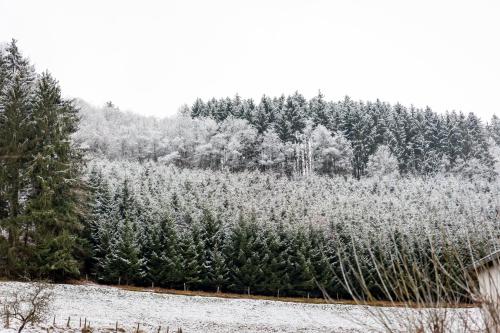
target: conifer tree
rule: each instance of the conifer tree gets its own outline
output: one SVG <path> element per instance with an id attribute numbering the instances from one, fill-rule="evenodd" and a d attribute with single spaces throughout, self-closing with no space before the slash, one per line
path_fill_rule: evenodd
<path id="1" fill-rule="evenodd" d="M 195 100 L 195 102 L 191 108 L 191 116 L 194 117 L 206 117 L 210 115 L 207 113 L 207 109 L 203 101 L 199 98 Z"/>
<path id="2" fill-rule="evenodd" d="M 290 278 L 293 283 L 293 289 L 295 293 L 302 292 L 303 295 L 311 291 L 315 286 L 313 268 L 308 253 L 310 245 L 308 239 L 306 238 L 303 230 L 299 229 L 294 235 L 290 252 L 290 260 L 287 269 Z"/>
<path id="3" fill-rule="evenodd" d="M 8 248 L 6 264 L 6 271 L 7 275 L 13 274 L 17 271 L 22 270 L 24 265 L 28 260 L 29 252 L 26 246 L 28 239 L 26 233 L 27 228 L 23 223 L 23 207 L 19 199 L 27 192 L 28 145 L 29 121 L 32 110 L 33 85 L 35 80 L 34 70 L 27 59 L 23 57 L 18 48 L 15 39 L 8 46 L 2 59 L 2 89 L 0 93 L 0 161 L 2 190 L 3 206 L 8 206 L 8 214 L 3 213 L 4 217 L 1 222 L 2 226 L 6 229 L 8 236 Z M 24 245 L 19 240 L 24 238 L 26 240 Z"/>
<path id="4" fill-rule="evenodd" d="M 233 229 L 231 233 L 230 245 L 228 247 L 229 253 L 228 257 L 231 258 L 231 266 L 232 270 L 231 281 L 231 288 L 236 291 L 243 292 L 251 292 L 255 287 L 259 286 L 262 279 L 262 268 L 260 254 L 261 244 L 258 238 L 257 228 L 253 217 L 248 224 L 241 215 L 239 222 Z"/>
<path id="5" fill-rule="evenodd" d="M 493 115 L 490 124 L 488 125 L 488 129 L 490 137 L 491 137 L 498 146 L 500 146 L 500 119 L 497 115 Z"/>
<path id="6" fill-rule="evenodd" d="M 183 263 L 181 272 L 183 281 L 187 288 L 195 288 L 199 287 L 203 280 L 202 274 L 203 266 L 203 256 L 204 248 L 201 237 L 200 227 L 195 223 L 193 223 L 188 231 L 182 236 L 181 247 L 183 255 Z"/>
<path id="7" fill-rule="evenodd" d="M 323 232 L 321 230 L 317 230 L 310 226 L 309 229 L 308 236 L 310 240 L 310 248 L 309 255 L 312 266 L 314 281 L 315 285 L 313 289 L 319 288 L 323 291 L 329 292 L 333 290 L 333 282 L 334 276 L 331 264 L 329 259 Z"/>
<path id="8" fill-rule="evenodd" d="M 286 290 L 289 289 L 288 278 L 286 270 L 287 266 L 287 247 L 284 241 L 277 231 L 266 229 L 264 238 L 265 240 L 262 251 L 263 275 L 263 279 L 261 283 L 260 289 L 273 295 L 279 296 L 280 295 L 285 295 Z"/>
<path id="9" fill-rule="evenodd" d="M 309 102 L 309 108 L 313 122 L 315 126 L 320 125 L 330 129 L 331 124 L 330 115 L 330 110 L 327 105 L 326 101 L 324 99 L 324 95 L 319 91 L 317 96 L 313 97 Z"/>
<path id="10" fill-rule="evenodd" d="M 106 259 L 105 274 L 105 279 L 109 282 L 116 283 L 120 282 L 127 284 L 139 282 L 144 275 L 142 270 L 143 264 L 140 254 L 139 247 L 132 223 L 127 216 L 121 223 L 115 238 L 113 240 L 110 251 Z"/>
<path id="11" fill-rule="evenodd" d="M 209 210 L 204 208 L 201 223 L 202 230 L 201 235 L 203 243 L 203 263 L 202 270 L 203 284 L 205 288 L 214 288 L 221 287 L 221 284 L 225 283 L 227 275 L 225 261 L 222 254 L 223 244 L 222 240 L 223 240 L 220 220 L 215 218 Z"/>
<path id="12" fill-rule="evenodd" d="M 43 73 L 37 83 L 34 92 L 34 102 L 31 113 L 29 154 L 31 158 L 29 164 L 28 175 L 30 183 L 29 197 L 26 209 L 26 236 L 36 243 L 39 265 L 45 269 L 40 272 L 53 277 L 63 277 L 67 274 L 76 276 L 80 273 L 78 265 L 72 253 L 76 243 L 76 235 L 80 228 L 77 211 L 79 197 L 76 191 L 80 186 L 78 165 L 79 153 L 71 144 L 71 135 L 76 131 L 78 119 L 76 111 L 71 102 L 62 100 L 60 89 L 57 83 L 48 73 Z M 27 235 L 28 230 L 35 230 L 31 237 Z M 42 255 L 47 252 L 51 254 L 47 256 Z"/>
<path id="13" fill-rule="evenodd" d="M 123 183 L 120 191 L 116 191 L 114 201 L 117 202 L 117 209 L 116 213 L 118 219 L 133 218 L 135 217 L 135 213 L 136 205 L 133 195 L 131 192 L 128 179 L 124 179 Z"/>
<path id="14" fill-rule="evenodd" d="M 161 284 L 171 287 L 174 286 L 179 285 L 181 281 L 181 269 L 182 259 L 179 250 L 179 242 L 173 219 L 172 219 L 168 213 L 160 222 L 159 229 L 160 233 L 159 238 L 159 248 L 161 249 L 160 264 L 161 269 L 159 275 Z"/>

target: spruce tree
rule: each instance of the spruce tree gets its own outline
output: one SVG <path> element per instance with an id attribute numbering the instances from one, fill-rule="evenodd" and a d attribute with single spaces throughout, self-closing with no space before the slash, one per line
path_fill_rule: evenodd
<path id="1" fill-rule="evenodd" d="M 137 236 L 134 232 L 134 228 L 133 224 L 127 216 L 121 223 L 115 238 L 113 239 L 110 251 L 106 259 L 106 265 L 104 269 L 107 282 L 117 283 L 120 281 L 126 284 L 140 282 L 144 275 L 142 270 L 143 264 L 142 259 L 140 256 L 139 245 L 137 241 Z"/>
<path id="2" fill-rule="evenodd" d="M 264 95 L 261 99 L 259 105 L 255 108 L 251 123 L 257 130 L 259 134 L 265 133 L 268 128 L 274 123 L 275 119 L 275 113 L 274 106 L 272 100 L 268 97 Z"/>
<path id="3" fill-rule="evenodd" d="M 210 210 L 204 208 L 201 223 L 201 236 L 203 244 L 203 264 L 202 269 L 203 287 L 208 288 L 216 288 L 221 286 L 225 281 L 227 274 L 226 272 L 225 261 L 222 255 L 223 244 L 222 241 L 223 240 L 220 220 L 214 217 Z"/>
<path id="4" fill-rule="evenodd" d="M 159 246 L 161 250 L 160 263 L 161 270 L 159 275 L 161 284 L 171 287 L 179 285 L 182 279 L 181 274 L 181 270 L 182 260 L 179 249 L 179 242 L 173 219 L 172 219 L 168 213 L 164 218 L 161 219 L 159 227 L 160 232 L 159 237 L 160 242 Z"/>
<path id="5" fill-rule="evenodd" d="M 314 271 L 309 256 L 309 240 L 306 238 L 303 230 L 299 229 L 295 234 L 291 246 L 289 266 L 287 267 L 288 273 L 292 282 L 292 286 L 294 293 L 298 293 L 304 295 L 312 291 L 315 286 L 314 277 Z"/>
<path id="6" fill-rule="evenodd" d="M 190 228 L 190 229 L 185 232 L 182 238 L 181 244 L 182 256 L 183 261 L 182 262 L 181 277 L 187 288 L 198 288 L 203 280 L 202 272 L 203 268 L 203 256 L 204 248 L 201 236 L 200 228 L 197 223 L 193 223 Z"/>
<path id="7" fill-rule="evenodd" d="M 261 283 L 260 289 L 275 296 L 284 295 L 287 289 L 289 289 L 288 279 L 286 274 L 287 260 L 287 247 L 284 240 L 280 236 L 277 231 L 272 230 L 269 228 L 265 230 L 264 242 L 262 251 L 263 253 L 262 259 L 263 269 L 263 279 Z"/>
<path id="8" fill-rule="evenodd" d="M 1 225 L 7 231 L 8 247 L 6 259 L 6 274 L 10 275 L 25 269 L 25 264 L 29 261 L 28 236 L 28 229 L 22 216 L 24 208 L 20 198 L 26 195 L 28 188 L 27 170 L 29 161 L 28 148 L 29 142 L 28 138 L 33 100 L 33 89 L 35 78 L 34 70 L 27 59 L 23 57 L 18 48 L 15 39 L 8 46 L 2 59 L 2 68 L 1 72 L 2 88 L 0 92 L 0 162 L 3 206 L 8 208 L 8 212 L 3 212 L 4 217 L 1 221 Z"/>
<path id="9" fill-rule="evenodd" d="M 324 95 L 319 91 L 317 96 L 313 97 L 309 102 L 309 108 L 312 120 L 315 126 L 319 125 L 323 125 L 327 128 L 330 128 L 331 122 L 330 118 L 329 109 L 324 99 Z"/>
<path id="10" fill-rule="evenodd" d="M 71 136 L 77 129 L 77 111 L 70 102 L 62 100 L 59 85 L 48 73 L 43 73 L 37 83 L 34 92 L 34 102 L 30 119 L 30 138 L 29 153 L 30 157 L 28 177 L 30 182 L 30 189 L 26 211 L 26 231 L 25 236 L 30 238 L 36 244 L 38 264 L 42 269 L 40 273 L 56 278 L 62 278 L 68 275 L 78 276 L 79 272 L 78 264 L 74 258 L 73 252 L 76 242 L 76 235 L 80 228 L 79 220 L 77 212 L 79 196 L 77 191 L 80 187 L 79 174 L 79 152 L 72 146 Z M 33 235 L 27 236 L 28 230 L 34 230 Z M 49 251 L 50 255 L 43 255 Z"/>
<path id="11" fill-rule="evenodd" d="M 262 244 L 259 241 L 258 236 L 257 227 L 253 218 L 247 223 L 241 214 L 239 222 L 232 230 L 228 247 L 228 257 L 231 261 L 231 289 L 238 292 L 250 292 L 260 285 L 263 275 L 261 258 L 260 253 Z"/>
<path id="12" fill-rule="evenodd" d="M 491 121 L 487 128 L 490 136 L 494 141 L 496 144 L 500 146 L 500 119 L 497 115 L 493 115 L 491 119 Z"/>
<path id="13" fill-rule="evenodd" d="M 97 211 L 96 215 L 92 214 L 91 225 L 91 237 L 90 241 L 93 246 L 94 271 L 98 279 L 104 279 L 107 273 L 106 270 L 109 264 L 108 260 L 115 240 L 118 236 L 118 232 L 117 227 L 119 224 L 116 216 L 113 212 L 114 202 L 108 202 L 112 200 L 109 191 L 103 183 L 103 187 L 102 192 L 101 201 L 98 206 L 96 202 L 92 208 L 95 213 Z"/>
<path id="14" fill-rule="evenodd" d="M 310 246 L 309 255 L 312 266 L 314 281 L 315 285 L 313 289 L 319 288 L 322 291 L 330 292 L 332 289 L 333 279 L 334 279 L 332 267 L 330 263 L 326 246 L 326 243 L 323 232 L 310 226 L 308 232 L 308 236 L 310 240 Z"/>

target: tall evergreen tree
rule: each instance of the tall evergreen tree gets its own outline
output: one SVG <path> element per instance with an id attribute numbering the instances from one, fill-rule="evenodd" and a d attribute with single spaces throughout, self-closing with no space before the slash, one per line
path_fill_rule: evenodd
<path id="1" fill-rule="evenodd" d="M 500 119 L 497 115 L 493 115 L 490 124 L 488 125 L 488 129 L 490 137 L 493 139 L 496 144 L 500 146 Z"/>
<path id="2" fill-rule="evenodd" d="M 214 288 L 221 287 L 221 284 L 225 283 L 227 275 L 225 261 L 222 255 L 223 245 L 223 240 L 220 220 L 214 217 L 208 209 L 204 208 L 201 223 L 202 230 L 201 235 L 203 243 L 203 263 L 202 270 L 203 284 L 205 288 Z"/>
<path id="3" fill-rule="evenodd" d="M 0 93 L 0 158 L 1 178 L 4 206 L 8 206 L 8 214 L 1 221 L 2 227 L 6 230 L 8 237 L 8 250 L 6 258 L 6 275 L 13 274 L 17 271 L 22 270 L 28 260 L 27 248 L 23 243 L 27 244 L 26 229 L 22 216 L 23 212 L 23 206 L 20 200 L 27 192 L 28 147 L 29 142 L 28 137 L 33 100 L 33 87 L 35 79 L 35 73 L 33 68 L 29 63 L 27 59 L 23 57 L 18 48 L 14 39 L 6 49 L 2 62 L 2 89 Z M 24 238 L 25 242 L 19 242 Z"/>
<path id="4" fill-rule="evenodd" d="M 62 100 L 60 89 L 56 81 L 49 74 L 44 73 L 37 82 L 34 92 L 34 102 L 30 119 L 30 141 L 29 150 L 30 160 L 28 176 L 30 183 L 30 189 L 26 211 L 26 225 L 25 238 L 31 239 L 37 246 L 38 265 L 43 268 L 40 273 L 55 277 L 63 277 L 67 274 L 75 276 L 79 274 L 78 264 L 73 255 L 76 239 L 76 235 L 80 229 L 78 214 L 78 204 L 79 196 L 77 191 L 80 187 L 79 174 L 79 153 L 72 145 L 71 136 L 77 129 L 78 118 L 77 111 L 70 102 Z M 34 234 L 29 235 L 30 230 L 35 230 Z"/>
<path id="5" fill-rule="evenodd" d="M 104 268 L 105 275 L 104 277 L 107 282 L 117 283 L 120 281 L 126 284 L 140 282 L 144 275 L 142 270 L 143 264 L 142 259 L 140 256 L 139 246 L 136 233 L 134 233 L 134 228 L 133 224 L 128 217 L 121 222 L 115 237 L 112 242 L 111 248 L 105 262 L 106 264 Z"/>
<path id="6" fill-rule="evenodd" d="M 261 257 L 260 258 L 262 244 L 258 238 L 257 226 L 252 218 L 248 224 L 242 216 L 241 216 L 238 224 L 232 229 L 230 243 L 228 246 L 229 253 L 227 258 L 230 258 L 232 271 L 230 288 L 236 291 L 241 292 L 250 291 L 259 286 L 263 276 Z"/>
<path id="7" fill-rule="evenodd" d="M 188 231 L 187 230 L 181 239 L 181 246 L 183 257 L 183 263 L 181 273 L 183 282 L 187 288 L 198 288 L 203 280 L 202 274 L 203 268 L 203 256 L 204 248 L 201 236 L 200 228 L 197 223 L 193 223 Z"/>
<path id="8" fill-rule="evenodd" d="M 324 99 L 324 95 L 319 91 L 317 96 L 313 97 L 309 102 L 309 108 L 312 119 L 315 126 L 322 125 L 329 129 L 331 125 L 330 113 L 329 112 L 330 110 L 325 100 Z"/>
<path id="9" fill-rule="evenodd" d="M 260 289 L 267 293 L 278 296 L 281 295 L 285 295 L 286 291 L 290 289 L 289 280 L 286 269 L 288 265 L 288 247 L 285 239 L 282 238 L 286 235 L 282 232 L 266 229 L 264 238 L 265 240 L 262 250 L 263 256 L 262 260 L 263 268 L 263 279 L 261 283 Z"/>

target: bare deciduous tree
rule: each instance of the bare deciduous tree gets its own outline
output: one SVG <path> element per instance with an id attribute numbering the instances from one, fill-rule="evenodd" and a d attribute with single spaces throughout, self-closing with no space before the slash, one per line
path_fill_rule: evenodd
<path id="1" fill-rule="evenodd" d="M 16 290 L 3 300 L 4 305 L 2 314 L 7 320 L 14 319 L 19 322 L 18 332 L 22 332 L 22 331 L 28 323 L 33 325 L 42 322 L 50 313 L 53 296 L 52 288 L 48 283 L 37 282 L 33 283 L 28 283 L 20 290 Z"/>
<path id="2" fill-rule="evenodd" d="M 369 329 L 381 332 L 446 333 L 499 332 L 500 323 L 500 300 L 487 298 L 479 291 L 477 282 L 478 268 L 473 264 L 478 258 L 471 241 L 472 235 L 465 235 L 462 245 L 451 241 L 452 237 L 443 230 L 438 240 L 435 232 L 429 232 L 427 237 L 420 239 L 415 250 L 405 238 L 400 235 L 388 240 L 384 249 L 375 247 L 368 243 L 361 247 L 353 244 L 338 244 L 341 273 L 339 279 L 357 302 L 377 324 Z M 365 306 L 371 304 L 380 303 L 383 299 L 387 306 Z M 364 325 L 361 319 L 358 324 Z"/>

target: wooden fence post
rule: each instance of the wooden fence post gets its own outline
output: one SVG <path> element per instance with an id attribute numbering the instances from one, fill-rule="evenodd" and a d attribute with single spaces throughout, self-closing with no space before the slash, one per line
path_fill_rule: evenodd
<path id="1" fill-rule="evenodd" d="M 136 333 L 140 333 L 139 332 L 140 323 L 137 323 L 137 326 Z"/>
<path id="2" fill-rule="evenodd" d="M 4 308 L 5 308 L 6 317 L 5 328 L 9 328 L 10 326 L 10 314 L 9 309 L 6 305 Z"/>
<path id="3" fill-rule="evenodd" d="M 69 315 L 67 322 L 67 328 L 71 327 L 70 326 L 70 317 Z"/>
<path id="4" fill-rule="evenodd" d="M 118 321 L 116 321 L 115 328 L 115 332 L 117 333 L 118 331 Z"/>

